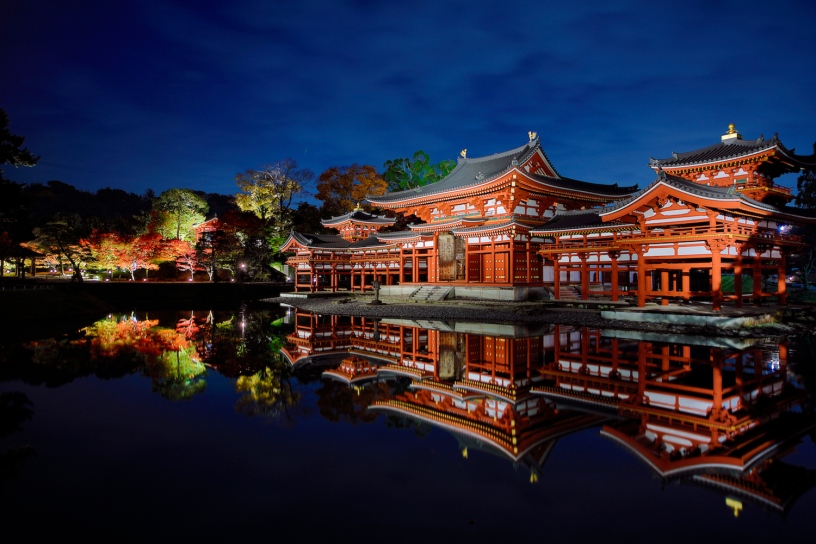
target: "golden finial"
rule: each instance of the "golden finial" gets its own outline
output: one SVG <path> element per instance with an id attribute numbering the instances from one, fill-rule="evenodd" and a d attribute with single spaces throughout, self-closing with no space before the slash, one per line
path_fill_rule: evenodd
<path id="1" fill-rule="evenodd" d="M 460 153 L 461 158 L 465 159 L 466 157 L 467 151 L 466 147 L 465 149 L 462 149 Z"/>
<path id="2" fill-rule="evenodd" d="M 463 458 L 467 459 L 468 457 L 468 451 L 466 446 L 461 452 Z"/>
<path id="3" fill-rule="evenodd" d="M 735 124 L 732 123 L 728 125 L 728 130 L 727 134 L 734 134 L 737 132 L 735 128 Z"/>
<path id="4" fill-rule="evenodd" d="M 528 133 L 529 141 L 531 142 L 537 138 L 537 133 L 533 131 L 528 131 Z"/>
<path id="5" fill-rule="evenodd" d="M 354 210 L 355 211 L 361 211 L 360 203 L 358 201 Z"/>

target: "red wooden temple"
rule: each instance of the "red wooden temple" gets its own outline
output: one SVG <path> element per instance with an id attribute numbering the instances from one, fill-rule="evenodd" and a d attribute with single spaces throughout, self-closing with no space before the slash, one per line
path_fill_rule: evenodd
<path id="1" fill-rule="evenodd" d="M 407 216 L 413 214 L 421 220 L 402 231 L 390 232 L 395 220 L 358 210 L 322 223 L 341 232 L 337 235 L 293 233 L 280 250 L 295 254 L 286 263 L 295 270 L 295 290 L 366 290 L 378 278 L 386 295 L 416 296 L 432 288 L 442 289 L 441 297 L 474 297 L 486 299 L 519 300 L 534 298 L 619 300 L 629 296 L 641 307 L 648 301 L 687 301 L 696 296 L 711 299 L 716 310 L 727 300 L 743 305 L 743 276 L 753 281 L 748 296 L 758 305 L 764 297 L 775 296 L 781 304 L 786 301 L 785 274 L 787 257 L 803 246 L 793 227 L 816 221 L 813 215 L 787 205 L 794 195 L 773 181 L 781 174 L 816 168 L 816 155 L 801 156 L 786 148 L 777 137 L 744 141 L 732 125 L 718 143 L 700 150 L 650 160 L 658 178 L 644 189 L 580 181 L 560 176 L 544 152 L 534 132 L 526 145 L 487 157 L 469 158 L 463 149 L 457 167 L 439 183 L 367 198 L 374 207 Z M 723 291 L 723 274 L 734 274 L 733 291 Z M 776 281 L 767 287 L 770 275 Z"/>

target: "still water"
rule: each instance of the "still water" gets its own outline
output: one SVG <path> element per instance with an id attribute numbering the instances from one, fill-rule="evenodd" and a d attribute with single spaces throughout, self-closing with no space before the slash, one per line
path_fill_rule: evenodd
<path id="1" fill-rule="evenodd" d="M 706 542 L 774 540 L 782 542 L 812 542 L 816 509 L 816 457 L 813 404 L 814 354 L 808 338 L 773 344 L 766 341 L 657 336 L 565 326 L 540 327 L 319 316 L 274 306 L 220 311 L 116 313 L 58 338 L 4 340 L 0 359 L 0 516 L 4 541 L 75 535 L 94 541 L 211 541 L 244 537 L 330 539 L 343 542 L 473 541 L 509 542 L 528 537 L 553 541 Z"/>

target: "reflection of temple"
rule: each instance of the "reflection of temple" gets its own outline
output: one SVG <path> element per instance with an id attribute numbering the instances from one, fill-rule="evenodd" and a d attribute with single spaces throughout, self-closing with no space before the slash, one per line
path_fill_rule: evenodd
<path id="1" fill-rule="evenodd" d="M 547 385 L 536 386 L 533 391 L 563 405 L 582 405 L 589 409 L 610 411 L 617 414 L 619 421 L 604 426 L 602 434 L 616 441 L 637 455 L 664 478 L 679 478 L 702 484 L 782 510 L 799 493 L 816 483 L 816 472 L 785 465 L 776 459 L 787 454 L 798 441 L 816 426 L 815 420 L 793 410 L 803 401 L 803 392 L 789 384 L 787 378 L 787 350 L 784 342 L 772 351 L 768 347 L 718 339 L 693 339 L 702 345 L 688 345 L 682 338 L 675 342 L 627 339 L 623 333 L 609 338 L 592 331 L 559 330 L 556 326 L 553 357 L 541 370 Z"/>
<path id="2" fill-rule="evenodd" d="M 411 382 L 406 390 L 387 399 L 375 401 L 368 409 L 424 422 L 456 434 L 463 455 L 474 449 L 495 453 L 527 466 L 531 471 L 531 480 L 537 480 L 540 468 L 559 437 L 604 422 L 604 417 L 573 410 L 559 410 L 547 399 L 530 391 L 542 379 L 538 371 L 547 351 L 551 349 L 550 336 L 526 335 L 515 326 L 497 326 L 488 335 L 468 331 L 467 324 L 427 323 L 393 320 L 375 321 L 357 317 L 321 316 L 295 311 L 295 331 L 288 337 L 289 345 L 283 352 L 295 366 L 320 361 L 339 363 L 337 367 L 324 372 L 324 377 L 336 379 L 355 386 L 369 381 L 402 379 Z M 376 367 L 363 362 L 363 357 L 380 364 Z"/>
<path id="3" fill-rule="evenodd" d="M 638 333 L 606 332 L 563 326 L 544 331 L 526 331 L 510 325 L 487 326 L 445 322 L 377 321 L 355 317 L 321 316 L 295 311 L 295 329 L 284 352 L 294 365 L 322 362 L 340 364 L 323 375 L 357 387 L 369 382 L 398 379 L 409 382 L 396 393 L 372 402 L 368 409 L 405 417 L 446 429 L 456 435 L 465 456 L 468 449 L 483 449 L 529 466 L 534 481 L 558 437 L 606 422 L 601 432 L 639 456 L 663 478 L 681 478 L 782 510 L 801 492 L 815 484 L 816 473 L 779 462 L 801 438 L 816 427 L 812 419 L 795 410 L 804 400 L 803 392 L 788 382 L 786 344 L 770 348 L 742 340 L 648 337 Z"/>

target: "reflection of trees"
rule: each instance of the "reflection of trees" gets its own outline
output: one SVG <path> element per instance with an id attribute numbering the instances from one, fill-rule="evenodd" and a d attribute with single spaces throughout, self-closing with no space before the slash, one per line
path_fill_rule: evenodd
<path id="1" fill-rule="evenodd" d="M 153 391 L 158 393 L 163 397 L 169 400 L 188 400 L 205 390 L 207 384 L 203 378 L 206 374 L 206 367 L 198 361 L 196 351 L 193 346 L 189 345 L 182 348 L 164 352 L 154 358 L 148 365 L 148 371 L 153 383 Z"/>
<path id="2" fill-rule="evenodd" d="M 252 376 L 267 368 L 277 369 L 283 362 L 279 349 L 282 345 L 282 340 L 288 331 L 279 321 L 272 321 L 275 316 L 270 310 L 250 311 L 243 307 L 236 315 L 231 313 L 228 319 L 210 312 L 198 325 L 199 331 L 194 337 L 201 360 L 227 377 Z"/>
<path id="3" fill-rule="evenodd" d="M 383 397 L 390 398 L 392 394 L 389 385 L 385 382 L 370 383 L 364 386 L 352 387 L 342 382 L 331 380 L 326 380 L 321 388 L 316 391 L 318 397 L 317 404 L 320 415 L 332 422 L 344 421 L 352 424 L 373 422 L 377 417 L 377 413 L 366 410 L 374 401 Z"/>
<path id="4" fill-rule="evenodd" d="M 291 382 L 279 366 L 274 369 L 267 367 L 252 376 L 242 376 L 237 379 L 236 386 L 236 391 L 241 394 L 235 406 L 236 411 L 252 417 L 261 415 L 273 417 L 284 414 L 289 420 L 293 417 L 289 409 L 297 406 L 301 398 L 300 393 L 293 388 Z"/>

